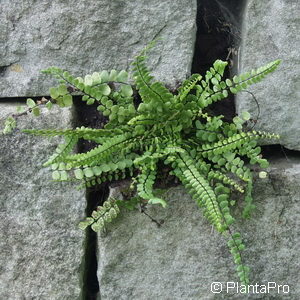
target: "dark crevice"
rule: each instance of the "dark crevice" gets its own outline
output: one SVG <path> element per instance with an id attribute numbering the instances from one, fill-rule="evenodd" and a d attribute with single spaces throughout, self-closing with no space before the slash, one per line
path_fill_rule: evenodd
<path id="1" fill-rule="evenodd" d="M 85 250 L 83 268 L 82 296 L 81 299 L 84 300 L 100 300 L 100 293 L 99 284 L 97 276 L 98 261 L 97 256 L 97 233 L 92 230 L 89 227 L 86 231 L 85 246 Z M 90 216 L 92 212 L 97 206 L 102 204 L 107 198 L 109 189 L 107 185 L 100 185 L 102 186 L 97 186 L 92 189 L 91 188 L 87 189 L 86 196 L 87 203 L 86 214 L 88 216 Z"/>
<path id="2" fill-rule="evenodd" d="M 241 38 L 241 26 L 243 13 L 245 4 L 245 0 L 197 0 L 197 33 L 192 68 L 192 73 L 198 73 L 204 76 L 206 72 L 213 64 L 215 60 L 220 59 L 224 61 L 228 61 L 228 67 L 223 77 L 232 77 L 237 71 L 238 51 Z M 233 94 L 227 98 L 210 106 L 214 115 L 224 115 L 226 121 L 232 120 L 236 113 Z"/>
<path id="3" fill-rule="evenodd" d="M 228 67 L 223 77 L 232 77 L 239 72 L 238 59 L 239 61 L 239 51 L 241 40 L 242 22 L 246 5 L 246 0 L 197 0 L 197 29 L 196 40 L 192 65 L 192 73 L 198 73 L 204 76 L 206 72 L 213 64 L 215 60 L 220 59 L 228 62 Z M 268 145 L 262 146 L 262 156 L 269 160 L 284 159 L 300 159 L 300 152 L 287 149 L 281 145 L 277 144 L 275 145 Z M 230 121 L 236 114 L 233 94 L 227 98 L 212 105 L 212 114 L 225 116 L 225 120 Z"/>
<path id="4" fill-rule="evenodd" d="M 48 96 L 29 96 L 27 97 L 10 97 L 0 98 L 0 102 L 3 103 L 17 103 L 24 104 L 29 97 L 35 101 L 41 100 L 39 99 L 43 98 L 50 99 L 50 97 Z"/>
<path id="5" fill-rule="evenodd" d="M 100 293 L 99 284 L 97 276 L 97 269 L 98 265 L 97 258 L 97 234 L 89 228 L 86 230 L 85 247 L 85 251 L 82 266 L 83 273 L 82 276 L 82 289 L 81 300 L 100 300 Z M 106 121 L 106 120 L 97 110 L 95 105 L 89 106 L 78 98 L 74 100 L 77 119 L 77 124 L 74 126 L 83 126 L 93 128 L 102 128 Z M 109 190 L 107 184 L 100 184 L 102 185 L 97 185 L 91 188 L 87 188 L 86 193 L 87 206 L 86 209 L 86 215 L 90 216 L 93 210 L 107 199 Z M 81 153 L 86 152 L 95 147 L 95 143 L 84 140 L 81 140 L 78 145 L 78 152 Z"/>
<path id="6" fill-rule="evenodd" d="M 300 151 L 292 150 L 286 148 L 279 144 L 275 144 L 273 145 L 267 145 L 261 146 L 262 151 L 261 152 L 264 158 L 271 160 L 281 159 L 283 158 L 287 160 L 287 161 L 290 159 L 300 159 Z"/>
<path id="7" fill-rule="evenodd" d="M 6 65 L 8 66 L 0 66 L 0 77 L 4 77 L 7 70 L 10 65 Z"/>

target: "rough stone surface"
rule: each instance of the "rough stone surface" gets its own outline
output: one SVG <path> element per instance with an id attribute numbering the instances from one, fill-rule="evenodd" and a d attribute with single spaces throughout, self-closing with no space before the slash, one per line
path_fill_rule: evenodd
<path id="1" fill-rule="evenodd" d="M 278 70 L 266 77 L 262 82 L 248 89 L 253 92 L 259 104 L 261 113 L 260 117 L 255 127 L 258 130 L 264 130 L 277 133 L 281 135 L 281 144 L 290 149 L 295 150 L 300 150 L 300 119 L 298 115 L 300 102 L 300 77 L 299 73 L 300 63 L 300 43 L 297 37 L 300 29 L 299 13 L 300 7 L 300 2 L 296 0 L 267 0 L 263 1 L 249 0 L 247 5 L 243 31 L 243 43 L 241 51 L 241 72 L 263 65 L 278 58 L 282 59 L 282 63 Z M 253 98 L 248 93 L 241 93 L 237 101 L 236 105 L 238 112 L 246 110 L 252 113 L 254 118 L 257 116 L 257 106 Z"/>
<path id="2" fill-rule="evenodd" d="M 57 145 L 58 139 L 51 140 L 19 133 L 0 137 L 0 168 L 1 172 L 0 185 L 0 299 L 13 300 L 56 300 L 61 299 L 72 300 L 79 299 L 80 291 L 80 266 L 83 254 L 84 233 L 77 229 L 77 225 L 84 216 L 85 204 L 85 198 L 84 191 L 77 191 L 74 184 L 62 184 L 51 182 L 51 171 L 40 167 Z M 69 109 L 54 110 L 52 115 L 45 113 L 42 123 L 40 118 L 26 117 L 19 119 L 19 128 L 71 127 L 72 114 Z M 0 103 L 0 120 L 10 113 L 15 111 L 15 105 L 4 103 Z"/>
<path id="3" fill-rule="evenodd" d="M 158 0 L 142 1 L 111 1 L 107 0 L 95 1 L 73 1 L 23 0 L 18 2 L 2 0 L 0 16 L 1 20 L 0 29 L 0 71 L 1 75 L 0 90 L 0 97 L 35 96 L 46 95 L 52 82 L 39 72 L 41 70 L 53 65 L 66 69 L 78 76 L 104 69 L 127 69 L 135 56 L 154 38 L 159 37 L 164 38 L 151 52 L 152 66 L 158 79 L 162 79 L 169 84 L 175 85 L 177 80 L 183 80 L 190 71 L 194 48 L 194 42 L 196 30 L 196 0 L 176 1 L 172 0 L 162 1 Z"/>
<path id="4" fill-rule="evenodd" d="M 252 284 L 265 285 L 269 282 L 275 282 L 279 285 L 289 284 L 290 290 L 289 294 L 278 293 L 272 289 L 270 294 L 250 294 L 250 295 L 231 293 L 212 294 L 210 287 L 213 282 L 236 282 L 235 268 L 224 238 L 212 229 L 210 225 L 205 221 L 193 200 L 179 187 L 170 189 L 166 194 L 169 204 L 168 209 L 151 208 L 147 212 L 157 220 L 164 220 L 164 224 L 160 228 L 144 215 L 138 212 L 131 212 L 123 215 L 113 223 L 99 239 L 99 254 L 98 277 L 100 285 L 101 299 L 105 300 L 122 299 L 161 299 L 165 300 L 182 299 L 186 300 L 197 299 L 288 299 L 297 300 L 300 296 L 299 273 L 299 237 L 300 161 L 299 157 L 287 161 L 282 159 L 274 160 L 271 165 L 269 178 L 255 182 L 255 197 L 257 208 L 252 219 L 240 220 L 237 224 L 247 246 L 244 256 L 247 263 L 252 268 L 251 277 Z M 241 212 L 242 204 L 234 212 L 237 216 Z"/>

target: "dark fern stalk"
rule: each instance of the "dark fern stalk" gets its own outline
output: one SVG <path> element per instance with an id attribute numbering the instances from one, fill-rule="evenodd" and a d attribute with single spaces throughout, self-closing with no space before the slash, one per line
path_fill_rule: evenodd
<path id="1" fill-rule="evenodd" d="M 154 45 L 152 44 L 134 59 L 133 70 L 134 87 L 128 84 L 128 75 L 126 71 L 104 71 L 76 78 L 67 72 L 53 66 L 43 72 L 52 75 L 58 79 L 61 84 L 50 89 L 51 103 L 55 102 L 62 107 L 72 105 L 72 96 L 80 94 L 83 101 L 90 105 L 97 102 L 98 108 L 109 119 L 104 129 L 82 128 L 58 130 L 54 129 L 38 130 L 27 129 L 23 131 L 34 135 L 55 136 L 64 136 L 65 142 L 59 145 L 55 152 L 44 165 L 52 167 L 54 181 L 78 180 L 88 187 L 102 182 L 121 179 L 129 175 L 138 174 L 134 181 L 137 197 L 151 204 L 167 205 L 166 201 L 157 196 L 153 188 L 157 174 L 157 164 L 162 161 L 170 167 L 170 173 L 178 178 L 199 206 L 205 218 L 221 233 L 228 237 L 228 245 L 237 266 L 237 273 L 242 283 L 249 284 L 249 269 L 244 263 L 241 254 L 245 247 L 238 232 L 234 232 L 232 225 L 235 220 L 231 212 L 230 192 L 234 190 L 246 195 L 243 216 L 248 217 L 253 209 L 251 193 L 252 187 L 252 173 L 242 158 L 248 157 L 250 164 L 259 164 L 263 169 L 269 163 L 261 157 L 257 141 L 264 139 L 278 139 L 279 135 L 256 131 L 244 131 L 242 123 L 249 119 L 249 114 L 244 113 L 241 118 L 235 117 L 232 123 L 225 122 L 222 116 L 210 116 L 207 109 L 210 104 L 228 97 L 229 93 L 236 93 L 245 89 L 250 85 L 260 81 L 269 73 L 274 71 L 281 61 L 277 60 L 250 72 L 228 79 L 222 79 L 227 62 L 217 60 L 204 76 L 195 73 L 180 86 L 175 96 L 161 82 L 157 82 L 150 74 L 145 63 L 146 51 Z M 93 230 L 98 231 L 119 214 L 118 202 L 109 198 L 102 206 L 97 208 L 89 218 L 79 224 L 81 229 L 91 226 Z M 72 150 L 79 138 L 96 142 L 97 146 L 86 153 L 72 154 Z M 133 100 L 133 87 L 137 90 L 142 102 L 136 108 Z M 15 125 L 11 118 L 7 124 Z M 31 107 L 35 109 L 35 103 L 30 102 Z"/>

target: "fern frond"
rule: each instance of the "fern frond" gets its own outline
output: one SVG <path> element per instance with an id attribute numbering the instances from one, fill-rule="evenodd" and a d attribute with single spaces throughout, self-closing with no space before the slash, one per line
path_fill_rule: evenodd
<path id="1" fill-rule="evenodd" d="M 199 206 L 203 209 L 204 216 L 212 223 L 219 232 L 222 232 L 227 229 L 227 225 L 224 221 L 224 218 L 227 218 L 229 222 L 229 217 L 231 218 L 227 211 L 224 217 L 220 208 L 219 207 L 216 196 L 213 190 L 205 179 L 198 171 L 194 166 L 195 165 L 191 157 L 186 154 L 181 154 L 177 156 L 177 167 L 174 171 L 175 174 L 181 181 L 197 202 Z"/>
<path id="2" fill-rule="evenodd" d="M 146 57 L 144 55 L 140 55 L 136 57 L 136 58 L 132 65 L 133 65 L 133 73 L 137 88 L 142 99 L 143 103 L 139 105 L 138 112 L 145 114 L 153 112 L 163 113 L 164 103 L 173 101 L 173 96 L 165 86 L 161 82 L 156 82 L 152 83 L 153 78 L 150 74 L 145 62 Z M 142 54 L 144 54 L 144 50 Z"/>
<path id="3" fill-rule="evenodd" d="M 274 138 L 278 138 L 278 135 L 257 131 L 251 131 L 247 132 L 243 132 L 235 134 L 232 136 L 226 139 L 224 139 L 212 144 L 205 144 L 198 147 L 197 150 L 202 156 L 207 157 L 212 156 L 210 155 L 215 155 L 230 151 L 242 146 L 243 144 L 248 142 L 251 140 L 259 139 L 263 139 L 267 138 L 270 139 Z"/>
<path id="4" fill-rule="evenodd" d="M 84 178 L 83 181 L 82 188 L 86 187 L 89 188 L 96 185 L 103 183 L 107 183 L 109 182 L 116 181 L 124 179 L 129 176 L 132 177 L 134 173 L 134 169 L 132 165 L 131 167 L 126 167 L 126 168 L 122 170 L 110 171 L 102 174 L 98 176 L 96 176 L 89 178 Z"/>
<path id="5" fill-rule="evenodd" d="M 153 79 L 153 76 L 151 76 L 145 62 L 146 57 L 142 55 L 138 55 L 132 64 L 133 66 L 133 74 L 136 84 L 138 90 L 140 90 L 143 102 L 146 103 L 150 102 L 152 96 L 156 97 L 157 95 L 151 90 L 150 86 Z M 146 93 L 149 91 L 150 95 Z"/>
<path id="6" fill-rule="evenodd" d="M 250 170 L 244 164 L 244 162 L 240 157 L 236 156 L 236 153 L 228 152 L 222 154 L 222 156 L 221 160 L 225 161 L 225 162 L 221 169 L 224 172 L 230 172 L 235 175 L 240 179 L 248 183 Z"/>
<path id="7" fill-rule="evenodd" d="M 87 228 L 89 226 L 91 226 L 92 230 L 96 232 L 98 232 L 104 227 L 106 223 L 110 223 L 111 221 L 117 217 L 120 212 L 120 210 L 114 198 L 110 198 L 104 202 L 103 206 L 99 206 L 92 212 L 91 217 L 88 217 L 83 221 L 78 224 L 79 228 L 83 230 Z"/>
<path id="8" fill-rule="evenodd" d="M 25 129 L 21 131 L 28 134 L 30 134 L 40 136 L 45 136 L 49 137 L 58 136 L 77 136 L 78 138 L 82 138 L 87 137 L 88 140 L 88 136 L 93 137 L 108 137 L 114 135 L 118 135 L 123 133 L 123 130 L 119 128 L 113 129 L 99 129 L 87 128 L 82 126 L 82 127 L 74 129 L 44 129 L 40 130 L 32 129 Z"/>
<path id="9" fill-rule="evenodd" d="M 137 135 L 132 133 L 126 132 L 124 134 L 112 137 L 107 139 L 105 143 L 96 147 L 88 152 L 84 153 L 75 154 L 70 156 L 66 156 L 63 161 L 67 162 L 71 167 L 90 166 L 95 166 L 101 163 L 105 163 L 116 158 L 122 158 L 127 154 L 139 150 L 143 150 L 147 147 L 152 144 L 157 148 L 161 144 L 157 144 L 156 139 L 158 142 L 161 138 L 144 135 Z"/>
<path id="10" fill-rule="evenodd" d="M 171 144 L 162 144 L 166 146 L 160 147 L 156 142 L 155 152 L 154 153 L 149 151 L 144 152 L 144 154 L 136 158 L 134 161 L 135 166 L 145 165 L 149 165 L 153 162 L 157 162 L 160 158 L 161 160 L 167 157 L 167 156 L 171 156 L 176 153 L 184 153 L 185 151 L 184 149 L 178 146 Z"/>
<path id="11" fill-rule="evenodd" d="M 184 81 L 182 85 L 178 88 L 178 94 L 175 98 L 177 101 L 177 99 L 181 102 L 185 99 L 190 92 L 194 89 L 197 82 L 201 80 L 202 76 L 198 74 L 192 74 L 191 77 Z"/>
<path id="12" fill-rule="evenodd" d="M 247 266 L 243 264 L 241 253 L 245 248 L 245 246 L 242 242 L 240 233 L 236 232 L 237 233 L 232 233 L 230 232 L 231 239 L 227 243 L 231 253 L 234 259 L 234 262 L 237 266 L 236 270 L 239 277 L 243 285 L 248 285 L 249 283 L 249 276 L 250 268 Z"/>
<path id="13" fill-rule="evenodd" d="M 141 114 L 139 115 L 134 117 L 128 121 L 128 125 L 152 125 L 157 124 L 157 120 L 155 119 L 151 119 L 145 115 Z"/>
<path id="14" fill-rule="evenodd" d="M 246 204 L 243 210 L 242 214 L 243 218 L 249 218 L 256 207 L 253 203 L 252 191 L 253 189 L 253 177 L 251 173 L 250 176 L 247 186 L 246 187 L 245 195 L 246 193 L 244 200 Z"/>
<path id="15" fill-rule="evenodd" d="M 279 65 L 281 61 L 280 60 L 276 60 L 264 66 L 238 76 L 234 76 L 232 80 L 228 79 L 224 81 L 221 80 L 221 75 L 217 73 L 213 75 L 210 71 L 208 75 L 210 76 L 206 75 L 207 81 L 209 80 L 212 84 L 212 88 L 210 88 L 209 82 L 204 82 L 203 80 L 202 84 L 201 93 L 199 93 L 199 98 L 198 103 L 199 107 L 203 109 L 212 103 L 225 98 L 228 97 L 228 93 L 230 92 L 234 94 L 246 89 L 250 84 L 256 83 L 260 81 L 268 74 L 274 71 Z M 220 66 L 222 61 L 219 61 Z"/>
<path id="16" fill-rule="evenodd" d="M 101 165 L 97 165 L 92 167 L 84 166 L 86 167 L 78 168 L 74 169 L 74 174 L 76 178 L 77 179 L 81 180 L 85 178 L 89 179 L 90 178 L 97 177 L 101 175 L 110 172 L 114 173 L 112 172 L 122 171 L 133 166 L 133 161 L 132 156 L 127 156 L 129 157 L 122 158 L 115 162 L 111 161 L 107 163 L 102 163 Z"/>
<path id="17" fill-rule="evenodd" d="M 113 155 L 118 155 L 121 153 L 124 155 L 129 152 L 135 145 L 134 141 L 138 138 L 132 136 L 129 132 L 125 134 L 116 136 L 108 139 L 104 144 L 100 145 L 86 153 L 74 154 L 75 155 L 65 157 L 65 161 L 69 163 L 72 167 L 87 166 L 92 166 L 99 165 L 99 163 L 108 161 L 113 158 Z"/>
<path id="18" fill-rule="evenodd" d="M 140 89 L 144 87 L 146 88 L 150 86 L 153 78 L 150 74 L 145 62 L 147 52 L 152 48 L 153 48 L 156 43 L 156 41 L 154 40 L 148 44 L 140 53 L 140 54 L 135 57 L 135 59 L 132 64 L 134 73 L 133 73 L 135 81 L 136 81 L 137 88 Z M 147 102 L 146 98 L 143 102 Z M 145 95 L 146 97 L 147 99 L 147 95 Z"/>
<path id="19" fill-rule="evenodd" d="M 240 193 L 244 193 L 244 189 L 243 186 L 242 186 L 235 181 L 219 171 L 211 170 L 208 174 L 208 180 L 215 179 L 220 181 L 227 185 L 231 186 L 232 187 L 236 190 L 240 192 Z"/>
<path id="20" fill-rule="evenodd" d="M 156 170 L 145 168 L 141 168 L 142 173 L 138 175 L 137 180 L 137 192 L 140 197 L 148 201 L 149 204 L 159 204 L 163 206 L 165 208 L 167 204 L 166 201 L 160 198 L 154 196 L 153 191 L 153 185 L 155 180 L 156 174 Z"/>
<path id="21" fill-rule="evenodd" d="M 251 149 L 245 154 L 250 160 L 250 164 L 259 164 L 261 168 L 267 168 L 269 165 L 267 160 L 263 158 L 262 157 L 260 153 L 261 153 L 261 149 L 260 147 L 256 147 L 252 149 Z"/>
<path id="22" fill-rule="evenodd" d="M 231 88 L 230 86 L 230 90 L 232 93 L 236 93 L 241 90 L 246 88 L 250 85 L 259 82 L 268 74 L 276 70 L 276 69 L 279 65 L 281 62 L 281 60 L 275 60 L 275 61 L 268 63 L 268 64 L 250 72 L 248 72 L 238 76 L 237 75 L 233 77 L 233 84 Z"/>
<path id="23" fill-rule="evenodd" d="M 78 141 L 78 137 L 76 136 L 66 136 L 65 139 L 65 143 L 61 144 L 59 144 L 55 151 L 55 152 L 48 160 L 48 161 L 43 164 L 44 167 L 48 166 L 58 161 L 62 161 L 70 152 L 77 143 Z"/>

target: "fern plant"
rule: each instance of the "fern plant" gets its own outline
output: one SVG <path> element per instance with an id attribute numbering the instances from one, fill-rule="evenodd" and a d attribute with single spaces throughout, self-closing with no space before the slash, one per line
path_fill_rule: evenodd
<path id="1" fill-rule="evenodd" d="M 244 130 L 242 124 L 249 119 L 249 113 L 244 113 L 241 118 L 235 117 L 232 122 L 225 122 L 223 116 L 210 115 L 208 108 L 211 104 L 228 97 L 229 93 L 235 94 L 252 84 L 260 81 L 269 73 L 275 70 L 281 61 L 278 60 L 239 76 L 235 76 L 231 79 L 222 79 L 227 62 L 217 60 L 203 78 L 198 74 L 194 74 L 182 83 L 175 94 L 170 92 L 161 82 L 156 81 L 149 72 L 145 62 L 147 51 L 153 46 L 153 42 L 137 56 L 133 63 L 133 75 L 134 85 L 128 84 L 128 73 L 124 70 L 120 72 L 111 70 L 75 78 L 68 72 L 55 67 L 48 68 L 44 73 L 52 75 L 59 80 L 59 85 L 50 89 L 51 99 L 44 101 L 49 109 L 54 102 L 63 107 L 72 105 L 72 95 L 81 95 L 83 100 L 89 105 L 96 103 L 98 109 L 108 119 L 104 129 L 81 128 L 60 130 L 52 129 L 41 130 L 29 129 L 23 131 L 30 134 L 46 136 L 63 136 L 65 140 L 43 166 L 52 167 L 53 181 L 78 180 L 88 187 L 102 182 L 116 180 L 131 176 L 136 187 L 136 199 L 143 199 L 149 204 L 167 205 L 166 201 L 156 195 L 153 187 L 158 173 L 158 163 L 163 162 L 169 166 L 171 174 L 176 176 L 200 207 L 204 216 L 214 227 L 219 232 L 228 238 L 228 245 L 236 265 L 239 278 L 243 284 L 249 284 L 249 267 L 245 265 L 241 254 L 245 247 L 242 241 L 240 233 L 233 230 L 232 225 L 235 220 L 231 212 L 231 207 L 234 203 L 230 198 L 230 193 L 233 189 L 245 195 L 243 217 L 249 217 L 254 207 L 251 194 L 253 180 L 250 167 L 245 163 L 258 164 L 264 169 L 269 163 L 259 155 L 261 150 L 257 144 L 260 139 L 278 139 L 278 135 L 270 133 Z M 109 199 L 79 225 L 82 230 L 89 226 L 95 231 L 99 231 L 119 213 L 119 203 L 114 199 Z M 72 154 L 72 149 L 80 139 L 96 142 L 97 146 L 86 153 Z M 28 98 L 28 110 L 39 116 L 38 104 Z M 11 117 L 6 123 L 6 132 L 16 125 Z M 135 99 L 134 94 L 135 90 L 141 98 L 139 104 Z"/>

